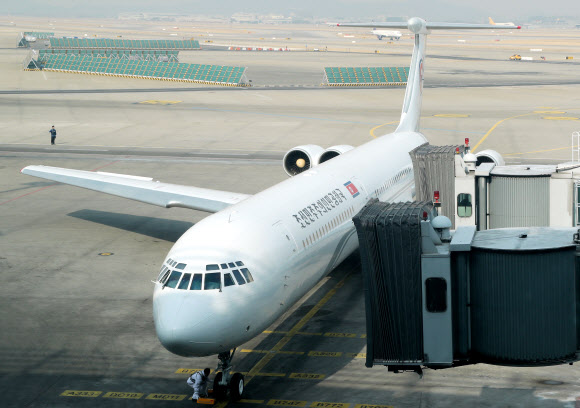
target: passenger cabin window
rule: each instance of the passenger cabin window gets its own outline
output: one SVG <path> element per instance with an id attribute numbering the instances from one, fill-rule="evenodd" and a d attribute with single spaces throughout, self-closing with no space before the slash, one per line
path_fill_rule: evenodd
<path id="1" fill-rule="evenodd" d="M 235 283 L 230 273 L 225 273 L 224 276 L 224 286 L 226 287 L 235 285 Z"/>
<path id="2" fill-rule="evenodd" d="M 191 285 L 190 290 L 201 290 L 202 288 L 202 279 L 203 275 L 201 274 L 194 274 L 193 277 Z"/>
<path id="3" fill-rule="evenodd" d="M 189 273 L 184 273 L 182 278 L 178 286 L 178 289 L 182 289 L 187 290 L 189 287 L 191 276 L 191 274 Z"/>
<path id="4" fill-rule="evenodd" d="M 204 290 L 220 289 L 221 287 L 221 275 L 220 271 L 215 273 L 206 273 L 205 275 Z"/>
<path id="5" fill-rule="evenodd" d="M 206 265 L 206 271 L 217 271 L 219 270 L 219 266 L 216 264 L 209 264 L 211 265 Z"/>
<path id="6" fill-rule="evenodd" d="M 240 273 L 239 270 L 235 269 L 231 271 L 233 273 L 236 280 L 239 285 L 242 285 L 246 283 L 244 279 Z"/>
<path id="7" fill-rule="evenodd" d="M 172 288 L 175 288 L 182 274 L 182 272 L 178 271 L 173 271 L 170 276 L 165 286 Z"/>
<path id="8" fill-rule="evenodd" d="M 457 197 L 457 213 L 459 217 L 471 217 L 472 213 L 472 207 L 471 194 L 461 193 Z"/>

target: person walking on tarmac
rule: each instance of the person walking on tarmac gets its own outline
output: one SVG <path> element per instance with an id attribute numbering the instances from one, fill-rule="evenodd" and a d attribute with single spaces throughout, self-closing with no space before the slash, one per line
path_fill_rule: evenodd
<path id="1" fill-rule="evenodd" d="M 201 397 L 207 397 L 207 393 L 208 379 L 210 372 L 210 368 L 206 368 L 202 371 L 198 371 L 193 374 L 188 378 L 187 383 L 189 386 L 193 388 L 194 392 L 192 396 L 192 401 L 195 402 Z"/>
<path id="2" fill-rule="evenodd" d="M 49 132 L 51 136 L 51 145 L 55 145 L 56 134 L 57 134 L 56 130 L 54 126 L 54 124 L 49 131 Z"/>

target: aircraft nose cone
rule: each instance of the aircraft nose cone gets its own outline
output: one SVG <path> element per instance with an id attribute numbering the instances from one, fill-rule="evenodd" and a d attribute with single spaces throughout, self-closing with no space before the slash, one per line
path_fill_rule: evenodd
<path id="1" fill-rule="evenodd" d="M 184 300 L 181 292 L 170 292 L 170 289 L 162 289 L 160 287 L 155 290 L 153 303 L 155 328 L 159 340 L 166 349 L 172 353 L 182 356 L 202 356 L 216 353 L 216 343 L 207 338 L 213 327 L 212 314 L 203 307 L 199 306 L 194 309 L 183 307 Z"/>

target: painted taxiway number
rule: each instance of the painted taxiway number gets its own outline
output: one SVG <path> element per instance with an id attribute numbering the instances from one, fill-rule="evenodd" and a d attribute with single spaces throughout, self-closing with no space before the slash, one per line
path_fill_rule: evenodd
<path id="1" fill-rule="evenodd" d="M 394 408 L 393 406 L 377 405 L 361 404 L 357 404 L 356 403 L 355 408 Z"/>
<path id="2" fill-rule="evenodd" d="M 356 338 L 357 336 L 357 334 L 351 333 L 337 333 L 327 332 L 329 333 L 324 333 L 324 336 L 327 337 L 346 338 Z"/>
<path id="3" fill-rule="evenodd" d="M 333 352 L 315 351 L 310 351 L 308 354 L 308 356 L 313 356 L 332 357 L 337 357 L 342 356 L 343 353 L 341 352 Z"/>
<path id="4" fill-rule="evenodd" d="M 325 375 L 321 374 L 305 373 L 293 373 L 289 375 L 289 378 L 300 379 L 321 379 L 325 378 Z"/>
<path id="5" fill-rule="evenodd" d="M 144 399 L 153 400 L 164 400 L 168 401 L 169 400 L 176 401 L 180 401 L 186 398 L 187 396 L 188 395 L 168 394 L 150 394 Z"/>
<path id="6" fill-rule="evenodd" d="M 139 399 L 145 394 L 141 393 L 120 392 L 108 392 L 102 397 L 105 398 L 109 398 L 128 399 Z"/>
<path id="7" fill-rule="evenodd" d="M 282 406 L 301 407 L 306 407 L 307 401 L 284 400 L 271 399 L 273 400 L 268 401 L 267 405 L 274 406 Z"/>
<path id="8" fill-rule="evenodd" d="M 310 406 L 310 407 L 317 408 L 348 408 L 350 404 L 351 403 L 342 403 L 322 402 L 313 402 Z"/>
<path id="9" fill-rule="evenodd" d="M 366 353 L 347 353 L 346 356 L 352 358 L 366 358 Z"/>
<path id="10" fill-rule="evenodd" d="M 147 101 L 138 102 L 139 104 L 143 104 L 162 105 L 171 105 L 176 104 L 181 102 L 182 101 L 178 101 L 158 100 L 145 100 Z"/>
<path id="11" fill-rule="evenodd" d="M 65 390 L 61 395 L 61 396 L 82 397 L 88 397 L 93 398 L 97 397 L 103 393 L 100 391 L 85 391 L 69 390 Z"/>

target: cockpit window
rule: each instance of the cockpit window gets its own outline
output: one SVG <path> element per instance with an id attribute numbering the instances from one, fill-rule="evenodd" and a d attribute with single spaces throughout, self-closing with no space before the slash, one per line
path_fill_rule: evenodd
<path id="1" fill-rule="evenodd" d="M 176 269 L 183 269 L 187 266 L 186 265 L 185 263 L 179 263 L 178 265 L 177 263 Z"/>
<path id="2" fill-rule="evenodd" d="M 167 269 L 166 270 L 163 276 L 160 280 L 161 283 L 164 284 L 168 278 L 171 272 L 171 270 Z"/>
<path id="3" fill-rule="evenodd" d="M 203 275 L 201 274 L 194 274 L 193 277 L 191 285 L 190 290 L 201 290 L 202 286 L 202 279 Z"/>
<path id="4" fill-rule="evenodd" d="M 220 289 L 221 287 L 221 273 L 217 272 L 215 273 L 208 273 L 205 275 L 204 290 Z"/>
<path id="5" fill-rule="evenodd" d="M 223 264 L 220 264 L 221 269 L 227 269 L 228 267 L 229 266 L 225 263 L 221 263 Z"/>
<path id="6" fill-rule="evenodd" d="M 206 271 L 214 271 L 219 270 L 219 266 L 216 264 L 209 264 L 211 265 L 206 265 Z"/>
<path id="7" fill-rule="evenodd" d="M 254 280 L 251 274 L 247 268 L 242 268 L 241 271 L 248 283 L 253 282 Z"/>
<path id="8" fill-rule="evenodd" d="M 177 271 L 173 271 L 170 276 L 165 286 L 172 288 L 175 288 L 182 274 L 182 272 Z"/>
<path id="9" fill-rule="evenodd" d="M 235 285 L 234 281 L 230 273 L 225 273 L 224 276 L 224 286 L 226 287 L 230 286 Z"/>
<path id="10" fill-rule="evenodd" d="M 239 270 L 235 269 L 231 271 L 233 273 L 236 280 L 239 285 L 242 285 L 246 283 L 244 279 L 240 273 Z"/>
<path id="11" fill-rule="evenodd" d="M 243 262 L 239 261 L 237 261 L 235 262 L 237 266 L 244 266 Z"/>
<path id="12" fill-rule="evenodd" d="M 169 269 L 165 266 L 163 266 L 157 280 L 160 281 L 161 281 L 163 276 L 164 276 L 165 272 Z"/>
<path id="13" fill-rule="evenodd" d="M 234 268 L 235 266 L 236 265 L 232 262 L 230 262 L 228 263 L 229 267 Z"/>
<path id="14" fill-rule="evenodd" d="M 182 278 L 178 286 L 178 289 L 183 289 L 187 290 L 188 289 L 191 277 L 191 274 L 187 273 L 184 273 Z"/>

